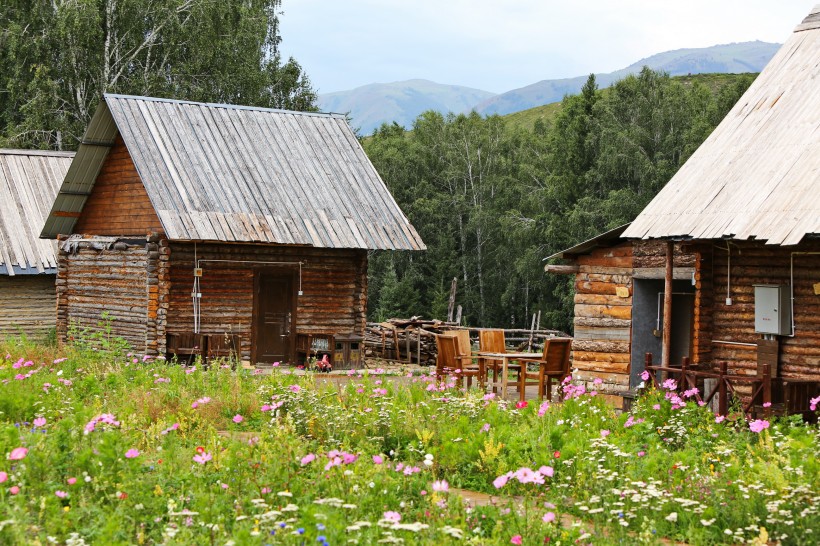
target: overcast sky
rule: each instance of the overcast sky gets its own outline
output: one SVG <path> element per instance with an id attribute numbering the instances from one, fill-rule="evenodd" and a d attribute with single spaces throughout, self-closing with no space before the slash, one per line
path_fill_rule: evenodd
<path id="1" fill-rule="evenodd" d="M 418 78 L 501 93 L 542 80 L 613 71 L 661 51 L 755 40 L 782 43 L 819 0 L 376 0 L 283 0 L 281 17 L 282 49 L 285 56 L 295 56 L 321 94 L 378 82 L 383 83 Z"/>

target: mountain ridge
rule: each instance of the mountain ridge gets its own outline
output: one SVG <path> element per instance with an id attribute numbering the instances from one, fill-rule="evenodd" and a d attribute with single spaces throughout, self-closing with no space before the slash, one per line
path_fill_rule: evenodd
<path id="1" fill-rule="evenodd" d="M 383 123 L 395 122 L 409 128 L 418 115 L 427 110 L 461 113 L 474 110 L 484 115 L 498 114 L 504 115 L 559 101 L 566 95 L 578 93 L 587 79 L 588 75 L 544 80 L 499 94 L 459 85 L 443 84 L 419 78 L 395 82 L 369 84 L 350 90 L 319 95 L 319 106 L 322 110 L 346 113 L 351 116 L 353 125 L 363 134 L 370 134 Z M 643 66 L 667 72 L 672 76 L 692 74 L 760 72 L 781 45 L 757 40 L 717 45 L 704 48 L 685 48 L 657 53 L 616 71 L 596 74 L 597 86 L 604 88 L 630 74 L 639 72 Z"/>

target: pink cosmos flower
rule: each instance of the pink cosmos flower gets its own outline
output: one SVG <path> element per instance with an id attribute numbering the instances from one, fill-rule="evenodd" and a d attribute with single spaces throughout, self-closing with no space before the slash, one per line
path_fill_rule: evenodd
<path id="1" fill-rule="evenodd" d="M 272 491 L 271 488 L 267 487 L 263 487 L 261 490 L 261 494 L 267 494 L 271 492 Z"/>
<path id="2" fill-rule="evenodd" d="M 482 432 L 487 432 L 489 431 L 491 427 L 489 423 L 486 423 L 482 426 L 481 431 Z"/>
<path id="3" fill-rule="evenodd" d="M 771 407 L 771 402 L 766 402 L 762 404 L 762 407 L 767 408 Z"/>
<path id="4" fill-rule="evenodd" d="M 661 408 L 660 404 L 654 404 L 652 409 L 657 411 L 661 409 Z"/>
<path id="5" fill-rule="evenodd" d="M 24 447 L 18 447 L 13 449 L 8 456 L 8 460 L 21 460 L 25 458 L 28 452 L 28 449 Z"/>
<path id="6" fill-rule="evenodd" d="M 289 390 L 292 392 L 297 393 L 301 391 L 301 387 L 299 385 L 295 384 L 289 386 Z"/>
<path id="7" fill-rule="evenodd" d="M 645 451 L 639 451 L 637 454 L 638 457 L 642 457 L 645 456 Z"/>
<path id="8" fill-rule="evenodd" d="M 196 462 L 201 465 L 203 465 L 207 462 L 211 460 L 212 460 L 212 455 L 210 453 L 204 452 L 206 453 L 199 454 L 194 456 L 193 458 L 194 462 Z"/>
<path id="9" fill-rule="evenodd" d="M 20 489 L 19 487 L 15 485 L 10 488 L 9 491 L 11 495 L 16 495 L 19 493 Z"/>
<path id="10" fill-rule="evenodd" d="M 401 515 L 397 512 L 393 511 L 386 511 L 383 515 L 383 519 L 390 522 L 394 523 L 398 523 L 401 519 Z"/>
<path id="11" fill-rule="evenodd" d="M 539 417 L 543 417 L 549 409 L 550 405 L 548 401 L 543 401 L 539 407 L 538 414 Z"/>
<path id="12" fill-rule="evenodd" d="M 42 427 L 47 423 L 46 419 L 42 417 L 37 418 L 33 420 L 33 425 L 36 427 Z"/>
<path id="13" fill-rule="evenodd" d="M 304 466 L 310 463 L 314 460 L 316 459 L 316 455 L 312 453 L 309 453 L 301 459 L 301 465 Z"/>
<path id="14" fill-rule="evenodd" d="M 125 454 L 125 457 L 129 459 L 135 458 L 139 456 L 140 452 L 136 449 L 132 448 L 133 449 L 129 449 Z"/>
<path id="15" fill-rule="evenodd" d="M 538 472 L 544 476 L 552 478 L 554 474 L 554 469 L 550 466 L 541 466 L 538 470 Z"/>
<path id="16" fill-rule="evenodd" d="M 260 411 L 265 412 L 271 411 L 273 409 L 271 405 L 266 404 L 261 406 Z"/>
<path id="17" fill-rule="evenodd" d="M 222 483 L 220 484 L 223 489 L 226 490 L 229 488 L 228 484 Z"/>
<path id="18" fill-rule="evenodd" d="M 74 477 L 71 477 L 66 480 L 68 485 L 74 485 L 77 481 L 78 480 Z"/>
<path id="19" fill-rule="evenodd" d="M 56 492 L 55 490 L 55 495 L 59 498 L 64 498 L 68 496 L 68 493 L 65 492 L 61 490 L 57 490 Z"/>
<path id="20" fill-rule="evenodd" d="M 648 371 L 644 370 L 640 375 L 642 381 L 647 381 L 650 379 L 650 375 Z"/>
<path id="21" fill-rule="evenodd" d="M 815 398 L 810 399 L 810 407 L 811 411 L 816 411 L 817 407 L 820 403 L 820 396 L 818 396 Z"/>
<path id="22" fill-rule="evenodd" d="M 232 419 L 233 422 L 238 424 L 245 420 L 244 419 L 240 414 L 236 414 Z"/>
<path id="23" fill-rule="evenodd" d="M 53 364 L 58 364 L 63 362 L 67 360 L 67 358 L 58 358 L 53 361 Z"/>
<path id="24" fill-rule="evenodd" d="M 716 423 L 720 423 L 724 421 L 725 420 L 725 416 L 721 415 L 716 415 L 715 417 L 715 421 Z"/>
<path id="25" fill-rule="evenodd" d="M 769 428 L 769 422 L 765 420 L 755 420 L 749 423 L 749 427 L 752 432 L 759 433 L 765 429 Z"/>
<path id="26" fill-rule="evenodd" d="M 602 438 L 606 438 L 610 433 L 610 431 L 605 429 L 600 431 L 600 434 Z"/>
<path id="27" fill-rule="evenodd" d="M 440 480 L 432 482 L 432 487 L 433 491 L 440 492 L 447 492 L 449 489 L 449 483 L 445 480 Z"/>
<path id="28" fill-rule="evenodd" d="M 545 514 L 542 519 L 543 522 L 548 523 L 555 521 L 556 517 L 555 513 L 550 511 Z"/>
<path id="29" fill-rule="evenodd" d="M 515 535 L 511 537 L 510 542 L 511 544 L 520 545 L 524 542 L 521 535 Z"/>
<path id="30" fill-rule="evenodd" d="M 518 409 L 522 409 L 527 407 L 528 406 L 528 402 L 526 401 L 518 401 L 517 403 L 516 401 L 515 408 Z"/>
<path id="31" fill-rule="evenodd" d="M 500 476 L 499 476 L 493 481 L 493 485 L 498 489 L 499 489 L 506 485 L 509 480 L 513 475 L 512 471 L 505 474 Z"/>
<path id="32" fill-rule="evenodd" d="M 373 455 L 372 459 L 374 464 L 381 465 L 379 464 L 383 464 L 384 460 L 382 459 L 384 458 L 379 455 Z"/>
<path id="33" fill-rule="evenodd" d="M 7 481 L 8 479 L 8 474 L 4 471 L 0 471 L 0 483 L 3 483 Z"/>

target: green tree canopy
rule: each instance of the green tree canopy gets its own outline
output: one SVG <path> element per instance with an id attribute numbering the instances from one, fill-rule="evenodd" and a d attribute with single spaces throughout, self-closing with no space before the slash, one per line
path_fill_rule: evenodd
<path id="1" fill-rule="evenodd" d="M 277 11 L 282 0 L 3 0 L 0 9 L 0 138 L 7 146 L 67 149 L 75 149 L 103 92 L 156 96 L 187 100 L 229 103 L 300 110 L 315 110 L 316 95 L 307 76 L 293 58 L 283 60 L 279 50 L 280 39 Z"/>

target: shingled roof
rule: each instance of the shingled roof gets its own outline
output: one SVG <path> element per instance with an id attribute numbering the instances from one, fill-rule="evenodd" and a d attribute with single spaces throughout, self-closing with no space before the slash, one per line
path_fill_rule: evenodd
<path id="1" fill-rule="evenodd" d="M 396 203 L 352 132 L 344 116 L 106 94 L 93 118 L 59 192 L 42 234 L 43 238 L 71 233 L 111 146 L 119 133 L 122 137 L 169 240 L 256 242 L 334 248 L 421 250 L 426 246 Z"/>
<path id="2" fill-rule="evenodd" d="M 820 45 L 820 4 L 797 28 L 721 123 L 622 235 L 629 238 L 652 238 L 713 239 L 724 238 L 765 240 L 768 244 L 797 245 L 804 237 L 820 235 Z"/>
<path id="3" fill-rule="evenodd" d="M 58 189 L 75 154 L 66 152 L 0 149 L 0 275 L 56 273 L 56 250 L 53 242 L 39 239 L 39 234 Z"/>

